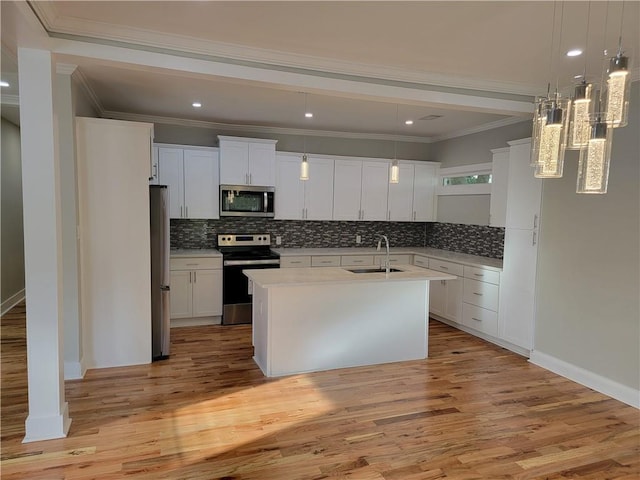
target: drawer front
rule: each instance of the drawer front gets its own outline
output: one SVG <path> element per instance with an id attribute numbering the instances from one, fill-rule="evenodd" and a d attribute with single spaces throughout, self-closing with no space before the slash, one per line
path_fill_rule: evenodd
<path id="1" fill-rule="evenodd" d="M 466 278 L 464 278 L 463 295 L 463 301 L 489 310 L 498 311 L 499 286 L 492 284 L 478 281 Z"/>
<path id="2" fill-rule="evenodd" d="M 170 270 L 189 270 L 212 269 L 222 269 L 222 257 L 198 257 L 196 258 L 170 258 Z"/>
<path id="3" fill-rule="evenodd" d="M 497 336 L 497 312 L 489 310 L 477 306 L 464 303 L 463 306 L 463 318 L 462 323 L 466 326 L 482 332 L 492 336 Z"/>
<path id="4" fill-rule="evenodd" d="M 429 268 L 429 261 L 428 257 L 425 257 L 416 255 L 414 258 L 413 264 L 424 268 Z"/>
<path id="5" fill-rule="evenodd" d="M 429 269 L 458 276 L 463 276 L 463 265 L 437 259 L 429 258 Z"/>
<path id="6" fill-rule="evenodd" d="M 327 267 L 332 266 L 330 267 L 340 266 L 341 258 L 340 256 L 313 256 L 311 259 L 311 267 Z"/>
<path id="7" fill-rule="evenodd" d="M 341 258 L 341 266 L 370 266 L 374 265 L 374 259 L 373 255 L 342 255 Z"/>
<path id="8" fill-rule="evenodd" d="M 311 256 L 280 256 L 280 268 L 298 268 L 311 267 Z"/>
<path id="9" fill-rule="evenodd" d="M 487 282 L 492 284 L 499 285 L 500 281 L 500 272 L 471 266 L 464 266 L 464 277 L 467 278 L 480 281 Z"/>
<path id="10" fill-rule="evenodd" d="M 411 254 L 389 254 L 389 261 L 390 265 L 394 265 L 411 264 Z M 375 265 L 383 265 L 386 259 L 386 255 L 375 255 Z"/>

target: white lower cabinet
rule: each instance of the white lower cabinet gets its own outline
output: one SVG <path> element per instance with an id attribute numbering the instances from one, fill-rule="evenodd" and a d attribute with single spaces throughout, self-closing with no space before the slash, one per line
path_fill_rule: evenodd
<path id="1" fill-rule="evenodd" d="M 430 312 L 453 322 L 461 323 L 462 305 L 463 282 L 461 278 L 451 280 L 430 281 Z M 429 269 L 458 276 L 462 276 L 463 272 L 463 265 L 458 264 L 437 259 L 429 259 L 428 264 Z"/>
<path id="2" fill-rule="evenodd" d="M 199 257 L 197 258 L 171 258 L 170 286 L 171 319 L 177 319 L 207 317 L 217 317 L 222 315 L 222 258 Z"/>
<path id="3" fill-rule="evenodd" d="M 285 256 L 280 258 L 280 268 L 302 268 L 311 267 L 311 256 Z"/>
<path id="4" fill-rule="evenodd" d="M 463 311 L 462 324 L 467 327 L 494 337 L 498 337 L 498 314 L 500 273 L 492 270 L 469 266 L 464 266 Z"/>

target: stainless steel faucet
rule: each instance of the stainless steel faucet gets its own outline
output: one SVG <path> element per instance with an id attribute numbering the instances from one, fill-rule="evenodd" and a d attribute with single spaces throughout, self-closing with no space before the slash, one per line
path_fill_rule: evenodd
<path id="1" fill-rule="evenodd" d="M 381 243 L 383 239 L 384 239 L 386 246 L 385 272 L 387 276 L 390 272 L 390 262 L 389 258 L 390 254 L 389 241 L 387 236 L 385 235 L 378 235 L 377 251 L 381 251 Z"/>

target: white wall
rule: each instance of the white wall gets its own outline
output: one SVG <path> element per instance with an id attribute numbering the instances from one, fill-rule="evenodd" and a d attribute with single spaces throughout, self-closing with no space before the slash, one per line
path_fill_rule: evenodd
<path id="1" fill-rule="evenodd" d="M 638 138 L 640 127 L 640 82 L 633 84 L 629 126 L 615 131 L 607 195 L 575 195 L 577 163 L 576 151 L 567 155 L 563 179 L 544 181 L 537 283 L 537 309 L 535 331 L 535 351 L 585 371 L 588 375 L 597 376 L 636 390 L 640 388 L 640 189 L 640 148 Z"/>
<path id="2" fill-rule="evenodd" d="M 3 312 L 11 307 L 24 296 L 25 280 L 24 259 L 23 210 L 20 135 L 20 128 L 2 117 L 1 124 L 1 216 L 1 236 L 0 240 L 1 262 L 1 276 L 0 283 L 2 308 Z"/>

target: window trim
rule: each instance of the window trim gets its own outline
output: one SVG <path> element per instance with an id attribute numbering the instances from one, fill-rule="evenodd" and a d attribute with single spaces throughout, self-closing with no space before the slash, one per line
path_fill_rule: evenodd
<path id="1" fill-rule="evenodd" d="M 436 195 L 440 196 L 451 195 L 472 195 L 491 194 L 492 184 L 490 183 L 475 184 L 455 185 L 443 185 L 443 178 L 455 176 L 480 175 L 492 174 L 492 162 L 487 163 L 466 165 L 457 167 L 440 168 L 438 178 L 438 185 L 436 189 Z"/>

